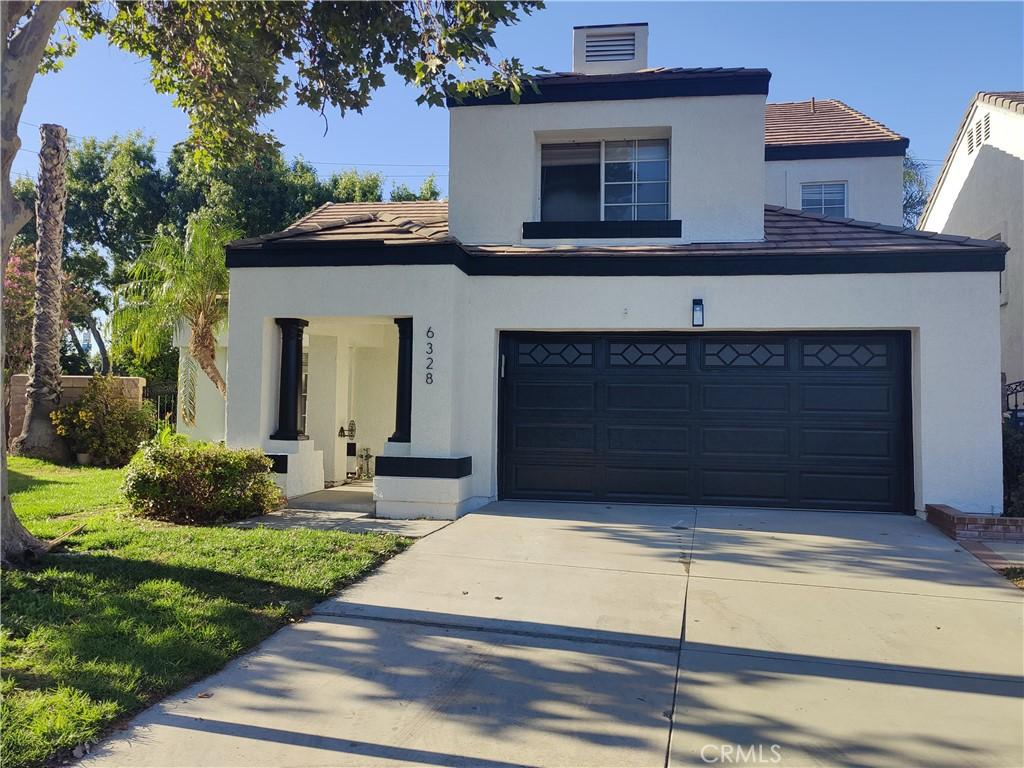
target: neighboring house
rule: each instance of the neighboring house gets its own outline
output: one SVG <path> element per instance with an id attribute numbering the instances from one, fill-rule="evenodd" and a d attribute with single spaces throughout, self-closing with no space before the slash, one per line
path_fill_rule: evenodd
<path id="1" fill-rule="evenodd" d="M 903 221 L 903 166 L 908 140 L 836 99 L 812 100 L 806 102 L 767 104 L 765 114 L 766 203 L 834 216 L 898 225 Z"/>
<path id="2" fill-rule="evenodd" d="M 450 203 L 326 204 L 281 233 L 235 242 L 226 251 L 232 278 L 226 439 L 231 446 L 258 446 L 272 456 L 288 496 L 315 490 L 345 477 L 348 420 L 357 422 L 355 443 L 377 455 L 374 486 L 378 515 L 456 517 L 495 498 L 781 507 L 907 513 L 936 501 L 977 513 L 998 513 L 1002 506 L 997 293 L 1005 249 L 1001 243 L 901 229 L 895 169 L 907 142 L 836 102 L 777 107 L 766 147 L 765 116 L 770 73 L 763 69 L 647 69 L 646 25 L 574 29 L 574 72 L 547 76 L 515 106 L 500 95 L 450 104 Z M 885 201 L 871 217 L 893 223 L 865 223 L 765 204 L 765 189 L 777 173 L 797 184 L 848 184 L 847 214 L 876 195 Z M 786 155 L 805 132 L 816 156 Z M 795 109 L 798 128 L 787 133 L 776 120 Z M 819 110 L 859 128 L 851 135 Z"/>
<path id="3" fill-rule="evenodd" d="M 1001 240 L 1009 246 L 1005 271 L 1000 275 L 999 296 L 1003 379 L 1012 391 L 1024 389 L 1024 241 L 1024 92 L 978 92 L 968 106 L 920 220 L 921 229 L 939 232 L 953 232 L 983 239 Z M 1011 401 L 1011 407 L 1024 407 L 1024 395 L 1017 404 Z"/>

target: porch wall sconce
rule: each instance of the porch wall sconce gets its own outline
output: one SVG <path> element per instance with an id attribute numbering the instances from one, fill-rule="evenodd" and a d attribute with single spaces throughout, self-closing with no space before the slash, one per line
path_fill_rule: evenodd
<path id="1" fill-rule="evenodd" d="M 343 425 L 339 428 L 338 435 L 339 438 L 348 438 L 351 440 L 355 438 L 356 430 L 356 425 L 354 420 L 349 420 L 347 428 Z"/>
<path id="2" fill-rule="evenodd" d="M 704 327 L 704 305 L 702 299 L 693 299 L 692 304 L 692 327 Z"/>

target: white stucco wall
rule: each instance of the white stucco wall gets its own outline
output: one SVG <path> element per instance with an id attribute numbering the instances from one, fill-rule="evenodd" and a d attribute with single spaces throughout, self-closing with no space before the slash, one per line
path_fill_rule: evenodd
<path id="1" fill-rule="evenodd" d="M 682 220 L 682 241 L 711 242 L 758 240 L 763 238 L 764 140 L 764 96 L 746 95 L 573 103 L 569 105 L 554 103 L 463 107 L 450 109 L 450 232 L 464 243 L 520 243 L 522 222 L 540 220 L 540 144 L 550 142 L 670 137 L 671 166 L 670 177 L 671 218 Z"/>
<path id="2" fill-rule="evenodd" d="M 990 122 L 990 139 L 980 147 L 968 153 L 965 133 L 955 148 L 921 223 L 923 229 L 987 239 L 997 236 L 1009 246 L 1000 300 L 1002 347 L 1002 369 L 1008 382 L 1024 380 L 1024 115 L 981 104 L 972 110 L 967 123 L 973 128 L 977 120 L 988 113 Z"/>
<path id="3" fill-rule="evenodd" d="M 289 291 L 281 292 L 278 269 L 232 269 L 232 292 L 248 299 L 232 302 L 228 426 L 228 444 L 264 446 L 275 422 L 278 340 L 272 333 L 274 316 L 328 317 L 342 305 L 346 315 L 413 316 L 414 330 L 411 456 L 473 456 L 473 475 L 457 483 L 468 496 L 448 508 L 452 516 L 496 496 L 497 348 L 499 330 L 646 329 L 689 330 L 691 298 L 704 298 L 708 331 L 737 330 L 887 329 L 912 331 L 915 504 L 946 503 L 974 513 L 999 512 L 1002 504 L 999 394 L 998 277 L 995 273 L 701 277 L 468 277 L 452 266 L 306 268 L 289 271 Z M 434 384 L 426 384 L 424 336 L 427 326 L 434 330 Z"/>
<path id="4" fill-rule="evenodd" d="M 903 156 L 893 157 L 875 157 L 765 161 L 765 202 L 798 210 L 801 208 L 801 185 L 806 183 L 847 182 L 848 207 L 847 216 L 856 219 L 895 225 L 902 225 L 903 167 Z"/>
<path id="5" fill-rule="evenodd" d="M 177 403 L 176 430 L 195 440 L 217 442 L 225 440 L 225 400 L 215 386 L 201 369 L 197 369 L 196 382 L 196 423 L 192 425 L 187 424 L 182 415 L 182 399 L 179 392 Z M 227 347 L 218 345 L 216 349 L 216 362 L 221 375 L 226 377 L 226 368 L 228 360 Z M 187 346 L 179 346 L 179 370 L 181 359 L 188 354 Z M 222 338 L 218 340 L 226 343 L 226 338 Z"/>

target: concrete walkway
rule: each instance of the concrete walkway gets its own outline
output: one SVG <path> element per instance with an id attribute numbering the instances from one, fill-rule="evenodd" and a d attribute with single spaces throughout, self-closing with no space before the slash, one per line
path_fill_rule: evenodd
<path id="1" fill-rule="evenodd" d="M 502 502 L 485 508 L 425 538 L 361 583 L 319 606 L 310 620 L 285 629 L 216 675 L 142 714 L 85 762 L 92 766 L 341 766 L 416 765 L 683 766 L 711 764 L 937 766 L 1018 766 L 1024 764 L 1021 712 L 1023 594 L 951 541 L 915 517 L 768 511 Z"/>

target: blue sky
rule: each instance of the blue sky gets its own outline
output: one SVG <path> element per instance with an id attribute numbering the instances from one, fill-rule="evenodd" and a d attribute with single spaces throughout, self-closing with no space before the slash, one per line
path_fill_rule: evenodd
<path id="1" fill-rule="evenodd" d="M 910 151 L 927 162 L 934 177 L 970 98 L 977 90 L 1024 90 L 1024 2 L 979 3 L 919 2 L 822 3 L 554 2 L 518 26 L 498 32 L 497 41 L 502 56 L 518 56 L 524 63 L 561 71 L 570 68 L 572 25 L 647 21 L 650 25 L 650 66 L 765 66 L 773 72 L 769 101 L 801 101 L 810 97 L 841 99 L 911 139 Z M 302 107 L 291 105 L 265 121 L 283 143 L 286 157 L 299 155 L 314 163 L 323 176 L 347 167 L 381 171 L 391 180 L 417 186 L 428 173 L 435 172 L 443 189 L 447 189 L 448 136 L 446 111 L 415 106 L 415 91 L 393 75 L 363 115 L 330 116 L 327 135 L 323 119 Z M 98 41 L 86 42 L 61 72 L 35 79 L 19 130 L 25 147 L 14 163 L 14 173 L 36 175 L 39 122 L 55 122 L 66 126 L 71 136 L 105 136 L 140 129 L 155 138 L 158 151 L 165 152 L 186 134 L 187 122 L 168 97 L 155 94 L 148 83 L 149 65 Z"/>

